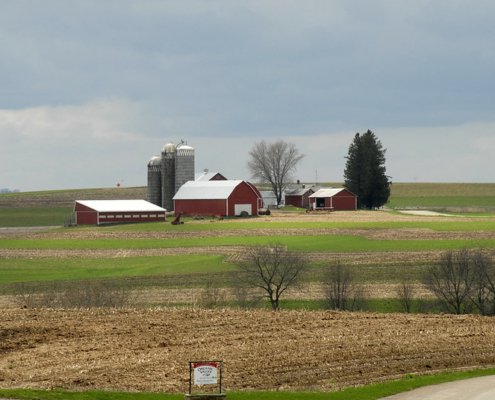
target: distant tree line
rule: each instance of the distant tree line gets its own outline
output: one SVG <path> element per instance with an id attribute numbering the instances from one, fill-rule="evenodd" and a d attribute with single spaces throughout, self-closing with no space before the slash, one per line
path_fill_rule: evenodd
<path id="1" fill-rule="evenodd" d="M 442 255 L 440 262 L 429 267 L 422 282 L 435 294 L 445 312 L 457 314 L 476 312 L 483 315 L 495 315 L 495 267 L 493 250 L 479 248 L 475 249 L 449 250 Z"/>
<path id="2" fill-rule="evenodd" d="M 421 283 L 437 298 L 437 309 L 447 313 L 456 314 L 474 313 L 491 316 L 495 315 L 495 251 L 481 248 L 471 249 L 464 248 L 457 250 L 449 250 L 443 253 L 439 261 L 427 267 L 421 277 Z M 356 274 L 349 266 L 338 263 L 327 266 L 323 281 L 324 294 L 326 308 L 345 311 L 350 311 L 362 309 L 366 297 L 362 286 L 356 283 Z M 396 294 L 404 312 L 412 312 L 417 286 L 410 282 L 403 280 L 397 287 Z M 426 308 L 423 304 L 422 308 Z"/>
<path id="3" fill-rule="evenodd" d="M 405 312 L 412 312 L 414 301 L 418 312 L 425 312 L 433 308 L 439 311 L 455 314 L 475 313 L 483 315 L 495 316 L 495 250 L 480 248 L 472 249 L 464 248 L 457 250 L 448 250 L 442 254 L 439 261 L 430 265 L 424 269 L 419 280 L 436 298 L 436 302 L 417 299 L 416 294 L 419 285 L 403 279 L 396 288 L 396 298 Z M 280 244 L 257 247 L 251 249 L 245 262 L 239 265 L 238 280 L 244 288 L 258 288 L 270 302 L 274 310 L 279 310 L 279 300 L 288 287 L 296 284 L 302 276 L 308 272 L 308 265 L 304 257 L 298 253 L 290 251 Z M 344 311 L 353 311 L 366 310 L 370 304 L 366 286 L 358 281 L 358 270 L 340 261 L 324 266 L 320 281 L 323 291 L 322 308 Z"/>
<path id="4" fill-rule="evenodd" d="M 21 190 L 17 189 L 12 190 L 8 188 L 1 188 L 0 191 L 0 193 L 4 194 L 5 193 L 16 193 L 21 192 L 19 191 Z"/>

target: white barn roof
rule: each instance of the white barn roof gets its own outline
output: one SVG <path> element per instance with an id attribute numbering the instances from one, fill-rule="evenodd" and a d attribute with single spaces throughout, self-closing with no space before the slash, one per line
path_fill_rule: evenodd
<path id="1" fill-rule="evenodd" d="M 276 198 L 276 197 L 273 191 L 260 191 L 260 195 L 261 194 L 263 198 Z"/>
<path id="2" fill-rule="evenodd" d="M 189 181 L 184 184 L 175 195 L 172 199 L 176 200 L 193 200 L 216 199 L 227 199 L 237 186 L 243 182 L 242 180 L 222 180 L 218 181 Z"/>
<path id="3" fill-rule="evenodd" d="M 147 201 L 143 200 L 76 200 L 76 202 L 82 205 L 90 208 L 96 211 L 101 212 L 125 212 L 123 211 L 132 212 L 162 212 L 167 211 L 163 208 L 155 205 Z"/>
<path id="4" fill-rule="evenodd" d="M 346 189 L 342 188 L 330 188 L 328 189 L 320 189 L 314 193 L 309 196 L 309 198 L 317 198 L 328 197 L 332 197 L 344 190 Z"/>
<path id="5" fill-rule="evenodd" d="M 295 189 L 290 191 L 286 191 L 285 195 L 288 196 L 302 196 L 308 192 L 309 190 L 314 191 L 310 188 L 301 188 L 299 189 Z"/>
<path id="6" fill-rule="evenodd" d="M 195 174 L 195 180 L 198 181 L 210 181 L 214 176 L 218 174 L 218 172 L 202 172 L 204 173 L 199 173 Z"/>

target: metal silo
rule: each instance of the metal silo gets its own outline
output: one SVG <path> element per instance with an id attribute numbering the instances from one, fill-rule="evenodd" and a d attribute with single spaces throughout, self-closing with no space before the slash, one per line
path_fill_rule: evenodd
<path id="1" fill-rule="evenodd" d="M 175 184 L 175 192 L 177 192 L 184 183 L 195 180 L 195 169 L 194 150 L 195 149 L 183 142 L 177 145 L 176 152 L 176 161 Z"/>
<path id="2" fill-rule="evenodd" d="M 154 156 L 149 160 L 148 165 L 148 172 L 147 195 L 147 201 L 161 207 L 162 205 L 162 191 L 161 187 L 162 183 L 161 162 L 161 156 Z"/>
<path id="3" fill-rule="evenodd" d="M 175 186 L 176 178 L 175 180 L 176 168 L 176 147 L 173 143 L 169 143 L 164 146 L 161 155 L 161 163 L 162 185 L 161 187 L 162 191 L 162 202 L 161 206 L 168 211 L 173 211 L 174 209 L 173 200 L 172 200 L 175 194 Z"/>

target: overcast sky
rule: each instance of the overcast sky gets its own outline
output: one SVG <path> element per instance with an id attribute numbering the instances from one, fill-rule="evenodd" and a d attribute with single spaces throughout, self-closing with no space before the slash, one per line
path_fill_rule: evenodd
<path id="1" fill-rule="evenodd" d="M 495 1 L 419 0 L 254 1 L 76 0 L 0 0 L 0 187 L 25 191 L 146 185 L 147 162 L 169 142 L 187 141 L 196 151 L 196 171 L 220 172 L 231 179 L 250 179 L 246 165 L 249 150 L 256 141 L 282 139 L 296 143 L 305 156 L 295 176 L 305 182 L 342 182 L 346 153 L 355 133 L 372 129 L 386 148 L 387 172 L 395 182 L 493 182 L 495 162 Z"/>

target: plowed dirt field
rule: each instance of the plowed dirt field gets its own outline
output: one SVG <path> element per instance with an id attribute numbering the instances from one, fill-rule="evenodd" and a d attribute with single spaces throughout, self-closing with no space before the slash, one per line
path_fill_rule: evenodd
<path id="1" fill-rule="evenodd" d="M 179 393 L 188 391 L 189 361 L 213 359 L 225 361 L 223 386 L 227 390 L 328 390 L 399 378 L 408 373 L 427 373 L 444 369 L 491 366 L 495 363 L 495 319 L 487 317 L 471 316 L 352 313 L 324 311 L 260 311 L 174 309 L 84 310 L 61 310 L 1 308 L 0 313 L 0 387 L 59 388 L 74 390 L 95 389 Z"/>

